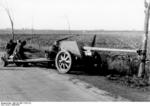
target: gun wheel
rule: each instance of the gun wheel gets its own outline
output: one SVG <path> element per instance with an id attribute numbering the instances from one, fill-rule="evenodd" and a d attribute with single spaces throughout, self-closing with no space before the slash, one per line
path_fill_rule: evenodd
<path id="1" fill-rule="evenodd" d="M 55 61 L 55 63 L 56 67 L 60 74 L 61 73 L 68 73 L 70 70 L 72 66 L 72 58 L 70 53 L 66 51 L 60 51 L 57 55 Z"/>

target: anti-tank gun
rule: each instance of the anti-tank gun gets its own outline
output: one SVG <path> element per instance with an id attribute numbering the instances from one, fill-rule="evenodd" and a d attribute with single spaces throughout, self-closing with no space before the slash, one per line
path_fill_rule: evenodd
<path id="1" fill-rule="evenodd" d="M 78 66 L 86 68 L 87 71 L 96 73 L 99 72 L 100 72 L 101 68 L 101 58 L 99 54 L 97 53 L 99 52 L 91 51 L 84 49 L 85 44 L 84 46 L 83 42 L 79 42 L 74 40 L 75 41 L 64 40 L 60 42 L 59 43 L 59 49 L 56 55 L 55 60 L 55 65 L 56 67 L 60 74 L 61 73 L 67 73 L 71 71 L 73 67 L 78 67 Z M 90 47 L 94 47 L 96 42 L 96 36 L 95 34 L 90 45 L 88 46 Z"/>
<path id="2" fill-rule="evenodd" d="M 55 59 L 55 58 L 57 54 L 61 48 L 60 47 L 60 43 L 63 41 L 65 41 L 73 37 L 78 36 L 80 35 L 71 35 L 73 36 L 68 36 L 57 40 L 53 42 L 53 43 L 49 48 L 49 50 L 45 50 L 45 57 L 49 59 Z"/>
<path id="3" fill-rule="evenodd" d="M 7 65 L 13 63 L 18 64 L 35 63 L 35 64 L 43 62 L 48 62 L 48 67 L 53 66 L 55 66 L 57 69 L 59 73 L 66 73 L 70 72 L 73 67 L 77 67 L 82 66 L 86 68 L 86 70 L 93 72 L 96 69 L 100 70 L 101 64 L 101 60 L 100 56 L 97 52 L 84 49 L 85 46 L 84 46 L 83 42 L 81 42 L 74 40 L 67 40 L 69 39 L 76 36 L 80 36 L 78 35 L 72 35 L 74 36 L 69 36 L 55 41 L 49 48 L 49 50 L 45 51 L 45 54 L 46 58 L 29 59 L 21 60 L 15 59 L 17 60 L 3 59 L 4 64 L 7 63 Z M 94 36 L 92 41 L 89 47 L 94 47 L 95 45 L 96 40 L 96 36 Z"/>

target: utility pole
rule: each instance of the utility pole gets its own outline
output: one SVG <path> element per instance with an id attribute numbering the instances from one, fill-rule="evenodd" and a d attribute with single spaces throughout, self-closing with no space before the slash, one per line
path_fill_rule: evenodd
<path id="1" fill-rule="evenodd" d="M 147 54 L 147 49 L 148 37 L 149 23 L 150 8 L 150 1 L 147 1 L 145 0 L 145 16 L 144 31 L 144 36 L 142 48 L 141 52 L 142 50 L 141 55 L 141 61 L 138 72 L 138 77 L 142 77 L 144 74 L 146 70 L 145 69 Z"/>

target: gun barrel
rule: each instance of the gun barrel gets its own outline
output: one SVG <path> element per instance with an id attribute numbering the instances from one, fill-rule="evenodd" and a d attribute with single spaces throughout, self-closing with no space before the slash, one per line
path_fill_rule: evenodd
<path id="1" fill-rule="evenodd" d="M 58 42 L 69 39 L 70 38 L 77 36 L 80 36 L 78 35 L 71 35 L 73 36 L 69 36 L 58 40 L 56 41 Z"/>
<path id="2" fill-rule="evenodd" d="M 115 52 L 124 52 L 133 53 L 137 53 L 137 50 L 123 49 L 118 49 L 106 48 L 92 47 L 88 47 L 84 46 L 83 48 L 84 50 L 97 51 L 99 52 L 102 51 Z"/>

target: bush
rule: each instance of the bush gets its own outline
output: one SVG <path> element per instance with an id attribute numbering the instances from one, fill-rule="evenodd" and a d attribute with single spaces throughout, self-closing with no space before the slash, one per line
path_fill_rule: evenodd
<path id="1" fill-rule="evenodd" d="M 101 54 L 103 65 L 102 64 L 103 68 L 102 70 L 104 70 L 106 75 L 111 74 L 116 74 L 121 76 L 125 75 L 134 76 L 132 75 L 137 75 L 140 62 L 136 56 L 132 54 L 122 54 L 124 55 L 120 54 L 115 54 L 117 55 L 110 53 L 105 53 Z"/>

